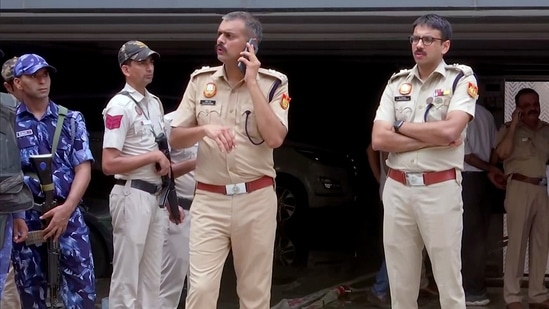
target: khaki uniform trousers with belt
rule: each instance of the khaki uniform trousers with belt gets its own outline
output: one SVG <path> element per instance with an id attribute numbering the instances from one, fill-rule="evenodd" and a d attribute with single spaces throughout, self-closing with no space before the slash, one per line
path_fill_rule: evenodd
<path id="1" fill-rule="evenodd" d="M 425 247 L 430 258 L 433 270 L 433 274 L 439 290 L 441 309 L 465 309 L 465 298 L 462 286 L 461 267 L 462 206 L 461 187 L 461 176 L 458 172 L 457 178 L 425 186 L 408 186 L 388 177 L 383 193 L 384 213 L 383 231 L 384 247 L 390 286 L 392 309 L 411 309 L 418 308 L 417 302 L 419 290 L 423 247 Z"/>
<path id="2" fill-rule="evenodd" d="M 189 292 L 186 299 L 186 309 L 215 309 L 217 305 L 221 277 L 224 264 L 231 248 L 237 280 L 237 293 L 240 298 L 240 309 L 269 309 L 272 274 L 273 254 L 276 225 L 277 199 L 275 191 L 273 186 L 268 186 L 249 193 L 231 195 L 209 192 L 197 189 L 195 195 L 191 209 L 190 246 L 190 257 Z"/>
<path id="3" fill-rule="evenodd" d="M 159 308 L 159 299 L 162 252 L 166 224 L 164 210 L 158 207 L 158 196 L 131 187 L 129 181 L 124 185 L 115 185 L 111 191 L 109 207 L 112 218 L 114 250 L 113 259 L 113 269 L 109 297 L 109 309 L 146 309 Z"/>
<path id="4" fill-rule="evenodd" d="M 547 290 L 544 285 L 544 279 L 549 253 L 549 199 L 547 195 L 547 187 L 509 179 L 506 192 L 505 204 L 508 240 L 505 260 L 504 275 L 504 298 L 506 303 L 521 302 L 522 298 L 520 291 L 520 282 L 524 275 L 525 255 L 527 243 L 529 247 L 529 281 L 528 298 L 530 303 L 541 303 L 547 299 Z"/>

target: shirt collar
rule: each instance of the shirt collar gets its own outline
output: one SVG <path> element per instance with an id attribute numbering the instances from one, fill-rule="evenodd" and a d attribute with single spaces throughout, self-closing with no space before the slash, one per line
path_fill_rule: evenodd
<path id="1" fill-rule="evenodd" d="M 45 113 L 42 118 L 51 117 L 57 117 L 58 115 L 58 111 L 59 109 L 57 105 L 50 100 L 49 101 L 49 102 Z M 26 108 L 28 107 L 22 101 L 18 106 L 16 111 L 16 115 L 19 116 L 24 116 L 25 114 L 35 116 Z"/>
<path id="2" fill-rule="evenodd" d="M 446 76 L 446 64 L 444 60 L 442 60 L 436 68 L 431 75 L 431 76 L 436 73 L 440 74 L 441 76 L 445 78 Z M 413 67 L 413 68 L 408 78 L 415 77 L 419 80 L 421 80 L 417 64 Z M 423 81 L 425 81 L 431 77 L 429 76 Z"/>
<path id="3" fill-rule="evenodd" d="M 147 89 L 145 89 L 145 95 L 143 95 L 140 93 L 127 83 L 126 83 L 124 89 L 123 87 L 123 91 L 127 91 L 133 99 L 141 103 L 142 101 L 145 103 L 145 105 L 151 96 Z M 145 97 L 147 100 L 143 100 Z"/>

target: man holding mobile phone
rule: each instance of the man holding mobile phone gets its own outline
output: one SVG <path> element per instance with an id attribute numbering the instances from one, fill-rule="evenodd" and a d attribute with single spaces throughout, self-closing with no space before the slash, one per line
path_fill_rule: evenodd
<path id="1" fill-rule="evenodd" d="M 509 309 L 522 309 L 521 281 L 523 277 L 527 242 L 529 246 L 528 293 L 529 308 L 549 308 L 549 301 L 544 281 L 549 249 L 549 225 L 547 221 L 549 214 L 549 199 L 547 192 L 546 163 L 549 159 L 549 124 L 540 120 L 540 95 L 532 88 L 523 88 L 517 92 L 515 98 L 516 108 L 512 115 L 512 120 L 504 125 L 497 135 L 495 152 L 498 160 L 502 161 L 507 181 L 505 202 L 508 242 L 505 260 L 504 283 L 504 290 L 503 295 Z"/>
<path id="2" fill-rule="evenodd" d="M 227 255 L 231 249 L 238 283 L 237 289 L 241 309 L 268 309 L 270 305 L 270 296 L 277 207 L 277 199 L 274 187 L 273 149 L 281 145 L 287 133 L 289 101 L 287 77 L 283 74 L 272 70 L 262 69 L 252 42 L 258 45 L 262 38 L 262 24 L 249 13 L 237 11 L 226 14 L 219 25 L 216 49 L 218 59 L 224 65 L 212 68 L 206 67 L 192 73 L 181 102 L 173 118 L 170 140 L 172 148 L 185 148 L 199 142 L 196 166 L 196 191 L 191 209 L 190 252 L 190 289 L 186 299 L 186 309 L 214 309 L 217 305 L 221 275 Z M 239 61 L 246 67 L 245 71 L 238 68 Z"/>

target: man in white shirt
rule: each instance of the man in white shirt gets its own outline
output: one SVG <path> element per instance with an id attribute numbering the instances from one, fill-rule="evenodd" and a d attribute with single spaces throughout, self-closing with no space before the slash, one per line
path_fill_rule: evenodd
<path id="1" fill-rule="evenodd" d="M 196 183 L 194 172 L 198 147 L 197 143 L 189 148 L 179 149 L 171 149 L 172 169 L 175 180 L 179 206 L 183 208 L 184 214 L 184 218 L 182 223 L 177 225 L 169 220 L 169 215 L 167 211 L 165 221 L 168 226 L 164 241 L 163 250 L 160 295 L 160 309 L 177 309 L 184 284 L 189 268 L 189 245 L 190 223 L 191 218 L 189 212 L 193 200 Z M 165 115 L 165 125 L 167 132 L 167 136 L 170 136 L 171 124 L 173 117 L 173 112 Z"/>
<path id="2" fill-rule="evenodd" d="M 464 142 L 465 146 L 464 167 L 462 185 L 463 210 L 462 267 L 463 285 L 466 297 L 466 306 L 486 306 L 490 301 L 486 294 L 486 287 L 484 283 L 487 250 L 486 249 L 487 235 L 490 221 L 491 207 L 490 199 L 491 185 L 486 172 L 493 172 L 503 176 L 503 172 L 495 166 L 490 164 L 490 158 L 496 135 L 496 126 L 492 114 L 480 104 L 476 104 L 475 117 L 469 124 L 467 129 L 466 138 Z"/>

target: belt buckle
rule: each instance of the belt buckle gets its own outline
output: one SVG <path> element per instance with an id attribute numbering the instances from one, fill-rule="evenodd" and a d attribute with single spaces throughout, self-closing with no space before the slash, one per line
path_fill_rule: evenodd
<path id="1" fill-rule="evenodd" d="M 424 173 L 418 172 L 406 172 L 405 175 L 406 180 L 406 184 L 409 186 L 415 187 L 416 186 L 425 186 L 424 178 L 423 177 Z"/>
<path id="2" fill-rule="evenodd" d="M 547 186 L 547 178 L 545 177 L 543 177 L 539 180 L 538 185 L 543 186 Z"/>
<path id="3" fill-rule="evenodd" d="M 234 195 L 247 193 L 246 187 L 245 183 L 241 182 L 243 183 L 231 184 L 225 186 L 226 191 L 226 195 Z"/>

